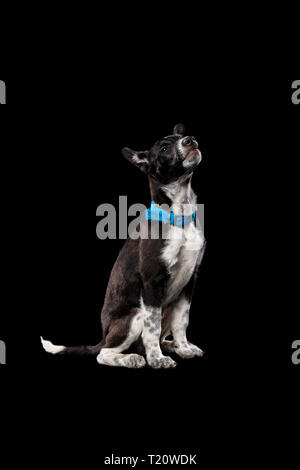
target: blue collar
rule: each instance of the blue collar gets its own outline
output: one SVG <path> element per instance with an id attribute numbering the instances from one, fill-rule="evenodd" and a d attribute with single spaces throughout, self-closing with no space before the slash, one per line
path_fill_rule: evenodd
<path id="1" fill-rule="evenodd" d="M 145 216 L 146 220 L 154 220 L 179 227 L 184 227 L 195 221 L 196 217 L 196 211 L 191 214 L 192 215 L 186 216 L 176 216 L 173 212 L 169 212 L 162 209 L 152 201 L 150 209 L 146 209 Z"/>

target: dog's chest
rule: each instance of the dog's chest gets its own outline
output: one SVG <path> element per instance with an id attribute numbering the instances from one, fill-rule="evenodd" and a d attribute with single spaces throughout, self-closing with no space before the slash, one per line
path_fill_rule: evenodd
<path id="1" fill-rule="evenodd" d="M 177 298 L 191 278 L 195 269 L 200 250 L 202 249 L 204 243 L 204 239 L 201 231 L 192 224 L 191 224 L 185 228 L 170 227 L 170 233 L 162 252 L 161 257 L 167 268 L 170 276 L 167 287 L 164 305 L 168 304 Z"/>

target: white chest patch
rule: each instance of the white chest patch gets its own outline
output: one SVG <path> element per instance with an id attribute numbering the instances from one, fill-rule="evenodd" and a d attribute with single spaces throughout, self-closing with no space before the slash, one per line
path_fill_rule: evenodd
<path id="1" fill-rule="evenodd" d="M 170 229 L 169 237 L 166 241 L 166 244 L 161 255 L 162 259 L 166 265 L 170 275 L 171 276 L 168 283 L 166 296 L 164 301 L 164 305 L 167 305 L 178 297 L 191 278 L 195 269 L 200 250 L 202 249 L 204 242 L 204 238 L 201 232 L 194 224 L 190 224 L 184 229 L 172 226 Z"/>

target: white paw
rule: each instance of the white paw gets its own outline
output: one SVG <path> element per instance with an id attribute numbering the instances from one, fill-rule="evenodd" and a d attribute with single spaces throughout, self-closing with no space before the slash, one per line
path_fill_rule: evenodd
<path id="1" fill-rule="evenodd" d="M 202 350 L 198 347 L 197 346 L 190 343 L 188 343 L 189 345 L 189 347 L 192 351 L 194 356 L 203 357 L 204 355 L 204 351 Z"/>
<path id="2" fill-rule="evenodd" d="M 201 357 L 205 354 L 204 353 L 201 349 L 194 345 L 190 343 L 176 343 L 173 341 L 164 341 L 162 344 L 163 350 L 169 352 L 178 354 L 181 358 L 187 359 L 195 357 Z"/>
<path id="3" fill-rule="evenodd" d="M 185 345 L 176 345 L 174 350 L 181 358 L 188 359 L 195 357 L 201 357 L 205 354 L 204 353 L 201 349 L 194 345 L 190 343 L 189 343 Z"/>
<path id="4" fill-rule="evenodd" d="M 146 365 L 146 361 L 143 356 L 135 354 L 129 354 L 122 359 L 122 364 L 124 367 L 131 368 L 142 368 Z"/>
<path id="5" fill-rule="evenodd" d="M 173 359 L 167 356 L 151 356 L 148 360 L 148 362 L 149 366 L 155 369 L 164 368 L 172 368 L 176 367 L 177 364 L 176 363 Z"/>

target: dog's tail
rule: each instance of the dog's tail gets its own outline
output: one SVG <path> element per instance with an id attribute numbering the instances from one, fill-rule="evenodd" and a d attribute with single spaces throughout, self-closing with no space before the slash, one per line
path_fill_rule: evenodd
<path id="1" fill-rule="evenodd" d="M 105 340 L 103 340 L 95 346 L 79 346 L 71 347 L 54 345 L 51 341 L 45 340 L 41 337 L 42 346 L 46 352 L 56 355 L 57 354 L 61 355 L 64 354 L 90 355 L 97 355 L 105 344 Z"/>

